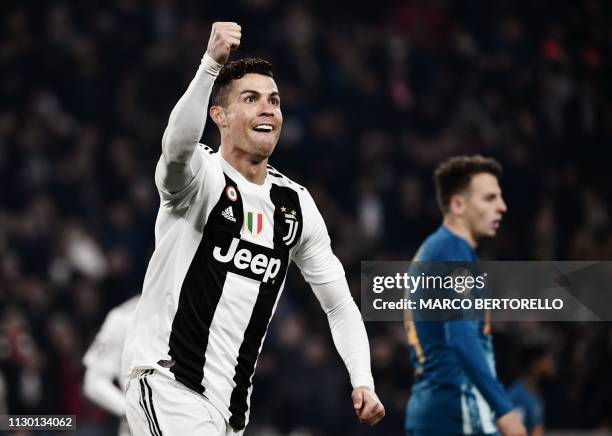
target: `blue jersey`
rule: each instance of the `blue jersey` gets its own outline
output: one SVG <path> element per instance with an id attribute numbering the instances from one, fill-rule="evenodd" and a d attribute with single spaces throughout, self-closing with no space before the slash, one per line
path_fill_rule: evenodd
<path id="1" fill-rule="evenodd" d="M 493 346 L 489 323 L 483 320 L 441 321 L 417 321 L 407 320 L 407 324 L 412 363 L 415 370 L 415 381 L 407 408 L 405 428 L 409 430 L 422 430 L 435 432 L 461 434 L 495 433 L 497 429 L 495 424 L 496 418 L 512 410 L 512 405 L 503 388 L 496 378 Z M 428 237 L 420 248 L 415 259 L 419 261 L 449 261 L 478 262 L 478 258 L 473 248 L 463 239 L 455 235 L 442 225 L 438 230 Z"/>
<path id="2" fill-rule="evenodd" d="M 529 434 L 531 434 L 536 426 L 543 425 L 543 403 L 542 399 L 539 395 L 528 388 L 523 381 L 519 380 L 512 385 L 509 390 L 509 396 L 515 408 L 521 417 L 526 428 Z"/>

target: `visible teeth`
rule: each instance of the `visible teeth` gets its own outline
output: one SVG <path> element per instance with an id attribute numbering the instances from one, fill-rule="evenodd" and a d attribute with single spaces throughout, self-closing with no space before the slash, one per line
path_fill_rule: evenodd
<path id="1" fill-rule="evenodd" d="M 269 132 L 273 130 L 273 126 L 268 124 L 261 124 L 256 126 L 253 128 L 257 131 L 264 131 Z"/>

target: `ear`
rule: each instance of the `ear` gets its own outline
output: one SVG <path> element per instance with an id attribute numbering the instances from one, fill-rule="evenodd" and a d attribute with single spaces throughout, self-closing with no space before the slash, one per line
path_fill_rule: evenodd
<path id="1" fill-rule="evenodd" d="M 461 215 L 464 213 L 466 205 L 466 199 L 464 195 L 459 194 L 455 194 L 451 196 L 449 203 L 449 208 L 450 212 L 456 215 Z"/>
<path id="2" fill-rule="evenodd" d="M 226 127 L 227 125 L 226 119 L 226 115 L 224 110 L 223 107 L 219 106 L 211 106 L 209 110 L 209 112 L 210 116 L 213 121 L 219 128 Z"/>

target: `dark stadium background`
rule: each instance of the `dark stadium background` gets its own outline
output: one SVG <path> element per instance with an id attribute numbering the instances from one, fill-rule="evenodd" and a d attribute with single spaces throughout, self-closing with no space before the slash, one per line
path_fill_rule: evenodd
<path id="1" fill-rule="evenodd" d="M 77 414 L 80 435 L 112 435 L 116 419 L 83 398 L 81 357 L 110 308 L 139 291 L 153 244 L 153 226 L 159 202 L 152 177 L 168 115 L 192 77 L 205 50 L 212 21 L 229 19 L 243 25 L 243 42 L 236 56 L 258 55 L 272 61 L 280 89 L 285 120 L 282 137 L 270 164 L 309 188 L 326 219 L 335 250 L 345 266 L 353 292 L 358 300 L 360 260 L 410 259 L 421 240 L 439 224 L 430 173 L 439 161 L 455 154 L 480 153 L 498 158 L 506 169 L 502 185 L 509 209 L 498 238 L 481 248 L 482 259 L 519 260 L 603 260 L 612 258 L 610 155 L 612 132 L 612 5 L 605 1 L 417 0 L 370 2 L 310 2 L 271 0 L 214 1 L 31 1 L 2 1 L 0 53 L 0 413 Z M 403 413 L 412 379 L 405 337 L 400 323 L 367 323 L 377 390 L 388 411 L 382 425 L 370 430 L 358 424 L 353 414 L 347 373 L 334 350 L 325 317 L 297 269 L 293 268 L 258 364 L 248 435 L 402 435 Z M 498 369 L 504 383 L 512 382 L 522 366 L 517 351 L 533 332 L 547 333 L 556 352 L 558 374 L 544 386 L 548 429 L 612 430 L 612 327 L 607 323 L 505 324 L 494 324 Z M 207 144 L 217 146 L 217 131 L 209 121 L 204 138 Z"/>

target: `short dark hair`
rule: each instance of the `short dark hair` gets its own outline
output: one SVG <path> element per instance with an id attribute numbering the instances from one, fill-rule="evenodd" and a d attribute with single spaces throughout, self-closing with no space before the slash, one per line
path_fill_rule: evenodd
<path id="1" fill-rule="evenodd" d="M 502 168 L 499 162 L 492 158 L 484 157 L 480 155 L 474 155 L 472 156 L 455 156 L 441 163 L 436 169 L 434 173 L 434 178 L 438 205 L 443 214 L 448 212 L 450 204 L 450 200 L 452 196 L 467 189 L 473 176 L 480 173 L 490 173 L 499 179 L 502 174 Z"/>
<path id="2" fill-rule="evenodd" d="M 527 372 L 531 370 L 532 366 L 543 358 L 552 354 L 553 354 L 553 348 L 550 344 L 544 343 L 535 344 L 523 345 L 520 350 L 519 354 L 521 358 L 521 362 L 524 372 Z"/>
<path id="3" fill-rule="evenodd" d="M 240 79 L 246 75 L 252 73 L 267 76 L 273 78 L 272 66 L 268 61 L 258 58 L 248 58 L 231 61 L 225 64 L 219 73 L 213 85 L 211 93 L 211 104 L 217 106 L 225 106 L 227 95 L 230 89 L 231 82 Z"/>

